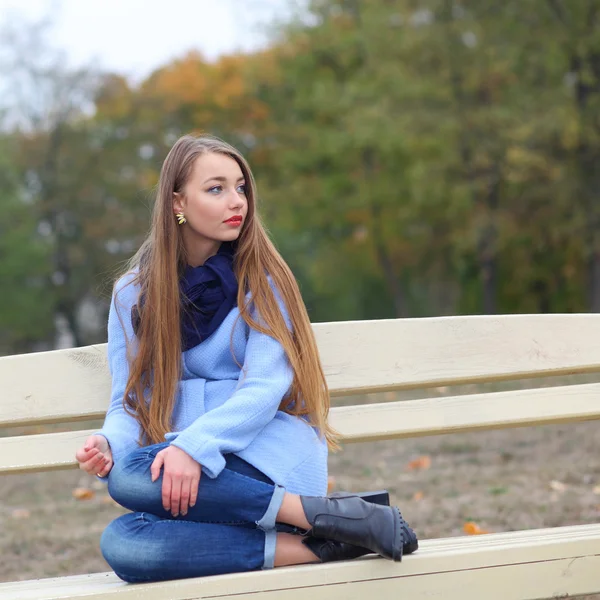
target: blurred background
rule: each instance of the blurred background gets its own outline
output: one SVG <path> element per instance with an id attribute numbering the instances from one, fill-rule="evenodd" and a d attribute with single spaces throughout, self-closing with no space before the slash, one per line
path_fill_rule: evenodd
<path id="1" fill-rule="evenodd" d="M 79 0 L 0 0 L 0 355 L 104 342 L 112 282 L 148 231 L 153 192 L 162 161 L 173 142 L 185 132 L 209 132 L 226 140 L 245 153 L 257 177 L 261 213 L 278 247 L 298 279 L 313 322 L 338 320 L 481 313 L 600 312 L 600 0 L 145 0 L 86 2 Z"/>

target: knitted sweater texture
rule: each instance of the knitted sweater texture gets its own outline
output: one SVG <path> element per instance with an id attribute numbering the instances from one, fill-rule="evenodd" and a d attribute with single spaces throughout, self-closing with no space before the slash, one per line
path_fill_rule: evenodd
<path id="1" fill-rule="evenodd" d="M 166 440 L 183 450 L 201 464 L 203 473 L 212 478 L 216 478 L 225 466 L 224 453 L 235 453 L 292 493 L 323 496 L 327 490 L 327 445 L 306 421 L 277 410 L 292 382 L 293 372 L 283 348 L 279 342 L 248 327 L 235 306 L 216 331 L 200 344 L 182 353 L 182 377 L 178 385 L 173 414 L 173 431 L 167 434 Z M 128 274 L 119 280 L 112 298 L 108 322 L 108 359 L 112 380 L 112 390 L 110 404 L 103 427 L 98 433 L 105 436 L 109 442 L 115 463 L 138 447 L 140 428 L 136 420 L 123 409 L 123 398 L 129 372 L 127 356 L 127 340 L 135 353 L 137 342 L 131 323 L 131 308 L 137 301 L 139 287 L 131 282 L 134 274 Z M 274 289 L 280 307 L 290 329 L 291 322 L 281 299 Z M 232 349 L 238 363 L 242 365 L 241 370 L 232 356 Z"/>

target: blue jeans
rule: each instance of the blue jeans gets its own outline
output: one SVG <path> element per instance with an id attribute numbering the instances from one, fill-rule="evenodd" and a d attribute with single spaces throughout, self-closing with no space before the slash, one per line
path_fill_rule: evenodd
<path id="1" fill-rule="evenodd" d="M 132 512 L 119 517 L 109 524 L 102 535 L 100 545 L 104 558 L 119 577 L 128 582 L 148 582 L 273 568 L 277 530 L 296 530 L 289 527 L 276 525 L 276 518 L 282 503 L 285 489 L 273 483 L 268 477 L 234 454 L 226 454 L 226 467 L 214 480 L 203 474 L 200 480 L 196 505 L 188 509 L 187 515 L 174 517 L 162 507 L 162 473 L 155 483 L 151 481 L 150 467 L 158 452 L 167 447 L 168 442 L 141 448 L 131 453 L 113 467 L 108 478 L 108 492 L 115 501 Z"/>

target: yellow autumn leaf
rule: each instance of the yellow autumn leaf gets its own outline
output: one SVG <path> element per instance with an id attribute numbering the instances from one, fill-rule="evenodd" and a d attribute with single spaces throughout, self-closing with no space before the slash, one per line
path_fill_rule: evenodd
<path id="1" fill-rule="evenodd" d="M 73 497 L 77 500 L 88 500 L 92 499 L 95 495 L 94 491 L 88 488 L 75 488 L 72 493 Z"/>
<path id="2" fill-rule="evenodd" d="M 486 534 L 490 532 L 483 529 L 478 525 L 474 522 L 466 522 L 463 527 L 463 531 L 469 535 L 477 535 Z"/>
<path id="3" fill-rule="evenodd" d="M 423 455 L 413 460 L 408 463 L 406 468 L 409 470 L 425 470 L 430 468 L 431 464 L 431 458 L 427 455 Z"/>

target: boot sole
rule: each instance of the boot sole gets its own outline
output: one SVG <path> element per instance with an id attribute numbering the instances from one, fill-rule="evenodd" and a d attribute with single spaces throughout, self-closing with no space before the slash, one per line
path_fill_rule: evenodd
<path id="1" fill-rule="evenodd" d="M 360 492 L 355 494 L 364 500 L 373 503 L 388 506 L 390 506 L 389 492 L 386 490 L 379 490 L 381 491 L 365 492 Z M 399 559 L 394 558 L 394 560 L 401 560 L 404 555 L 408 555 L 414 553 L 418 548 L 418 540 L 404 544 L 404 537 L 402 534 L 402 525 L 399 526 L 395 519 L 395 527 L 400 529 L 400 535 L 403 542 L 402 548 Z M 402 522 L 405 522 L 400 512 L 396 507 Z"/>
<path id="2" fill-rule="evenodd" d="M 393 510 L 394 518 L 394 541 L 392 550 L 392 560 L 399 563 L 402 559 L 403 553 L 403 538 L 401 528 L 402 518 L 399 509 L 395 506 Z"/>

